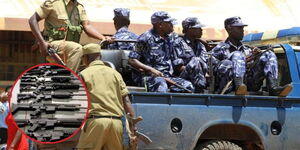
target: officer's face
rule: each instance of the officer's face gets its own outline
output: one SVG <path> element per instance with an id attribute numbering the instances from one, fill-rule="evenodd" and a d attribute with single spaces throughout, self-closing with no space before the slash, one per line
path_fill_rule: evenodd
<path id="1" fill-rule="evenodd" d="M 244 26 L 231 26 L 228 28 L 228 32 L 229 36 L 230 36 L 235 39 L 238 40 L 242 40 L 244 35 Z"/>
<path id="2" fill-rule="evenodd" d="M 203 32 L 202 28 L 188 28 L 190 29 L 186 29 L 186 33 L 184 33 L 188 36 L 195 38 L 201 38 L 202 36 L 202 30 Z"/>
<path id="3" fill-rule="evenodd" d="M 162 22 L 160 25 L 161 30 L 167 35 L 173 32 L 174 31 L 173 26 L 174 25 L 170 22 Z"/>

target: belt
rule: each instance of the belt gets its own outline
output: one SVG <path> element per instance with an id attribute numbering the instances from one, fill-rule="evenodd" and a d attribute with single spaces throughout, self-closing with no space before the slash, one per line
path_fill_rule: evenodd
<path id="1" fill-rule="evenodd" d="M 96 116 L 92 115 L 88 117 L 88 119 L 92 119 L 103 118 L 108 118 L 121 120 L 121 117 L 115 116 Z"/>

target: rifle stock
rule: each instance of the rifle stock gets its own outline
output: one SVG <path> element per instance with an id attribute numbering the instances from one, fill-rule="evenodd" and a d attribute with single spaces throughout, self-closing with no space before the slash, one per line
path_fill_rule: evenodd
<path id="1" fill-rule="evenodd" d="M 66 66 L 66 65 L 58 55 L 56 52 L 53 48 L 49 48 L 48 51 L 49 56 L 51 56 L 57 63 L 61 65 Z"/>
<path id="2" fill-rule="evenodd" d="M 140 116 L 139 116 L 135 118 L 130 117 L 132 116 L 126 115 L 126 117 L 128 121 L 131 132 L 135 135 L 138 140 L 140 140 L 146 144 L 148 144 L 152 143 L 152 141 L 149 137 L 142 133 L 137 131 L 135 128 L 135 124 L 136 124 L 144 119 Z M 130 143 L 130 150 L 135 150 L 139 149 L 137 147 L 137 143 L 136 139 L 132 138 L 129 140 L 133 140 Z"/>
<path id="3" fill-rule="evenodd" d="M 192 93 L 192 91 L 180 85 L 174 81 L 169 78 L 163 78 L 167 81 L 166 82 L 172 85 L 178 86 L 177 87 L 182 89 L 189 93 Z"/>

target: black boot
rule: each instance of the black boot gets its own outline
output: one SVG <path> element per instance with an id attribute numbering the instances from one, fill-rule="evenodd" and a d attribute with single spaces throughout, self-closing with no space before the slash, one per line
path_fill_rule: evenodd
<path id="1" fill-rule="evenodd" d="M 268 82 L 269 94 L 271 96 L 277 96 L 284 97 L 288 95 L 291 91 L 293 87 L 292 86 L 291 84 L 288 84 L 282 87 L 280 86 L 278 86 L 278 79 L 269 77 L 267 80 Z"/>
<path id="2" fill-rule="evenodd" d="M 247 86 L 245 85 L 242 77 L 234 77 L 233 82 L 234 80 L 235 88 L 235 95 L 246 95 L 247 93 Z"/>

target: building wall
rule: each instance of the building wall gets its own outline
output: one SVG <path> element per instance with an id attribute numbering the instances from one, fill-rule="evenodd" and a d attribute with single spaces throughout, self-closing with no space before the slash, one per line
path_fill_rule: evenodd
<path id="1" fill-rule="evenodd" d="M 13 83 L 21 73 L 30 67 L 41 62 L 40 59 L 41 58 L 38 50 L 31 50 L 31 46 L 33 45 L 34 41 L 34 39 L 31 33 L 32 32 L 16 31 L 0 31 L 0 69 L 1 67 L 0 74 L 0 88 L 4 88 L 7 85 L 12 85 Z"/>

